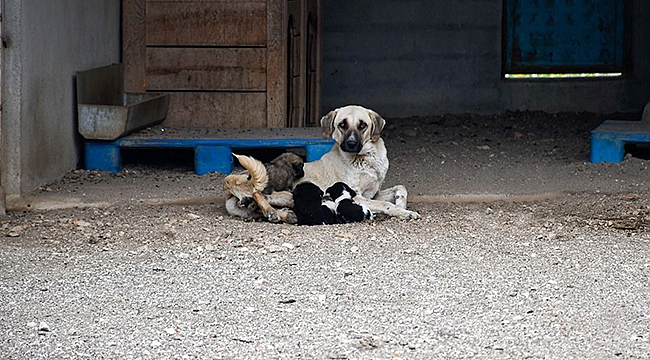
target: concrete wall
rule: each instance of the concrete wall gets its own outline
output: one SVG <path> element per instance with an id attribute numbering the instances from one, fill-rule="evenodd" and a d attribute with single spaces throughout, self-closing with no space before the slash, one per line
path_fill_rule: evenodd
<path id="1" fill-rule="evenodd" d="M 2 183 L 8 196 L 30 191 L 61 176 L 66 172 L 76 168 L 81 156 L 81 149 L 76 126 L 76 107 L 74 79 L 74 72 L 119 62 L 121 49 L 120 20 L 120 0 L 4 0 L 3 33 L 7 46 L 3 51 L 2 86 Z"/>
<path id="2" fill-rule="evenodd" d="M 503 0 L 354 0 L 323 0 L 323 77 L 322 96 L 323 112 L 350 103 L 358 103 L 374 109 L 384 116 L 395 117 L 457 113 L 500 113 L 507 110 L 538 110 L 550 112 L 585 111 L 604 113 L 620 111 L 641 111 L 650 96 L 650 16 L 650 2 L 643 0 L 630 0 L 632 6 L 634 73 L 626 80 L 574 80 L 524 81 L 504 80 L 501 75 L 502 33 L 502 12 Z"/>

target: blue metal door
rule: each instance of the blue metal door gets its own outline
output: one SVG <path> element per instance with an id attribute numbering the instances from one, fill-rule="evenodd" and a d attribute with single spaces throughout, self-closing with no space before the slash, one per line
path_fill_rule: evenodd
<path id="1" fill-rule="evenodd" d="M 625 53 L 625 29 L 624 20 L 625 0 L 504 0 L 504 70 L 505 74 L 520 73 L 623 72 Z"/>

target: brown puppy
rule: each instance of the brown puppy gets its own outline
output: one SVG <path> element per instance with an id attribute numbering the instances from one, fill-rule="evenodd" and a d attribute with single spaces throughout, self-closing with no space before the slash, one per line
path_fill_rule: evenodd
<path id="1" fill-rule="evenodd" d="M 282 154 L 271 161 L 266 167 L 268 178 L 268 184 L 262 192 L 264 194 L 270 194 L 274 191 L 284 191 L 293 189 L 294 180 L 304 177 L 304 172 L 303 168 L 304 162 L 300 156 L 290 152 Z"/>
<path id="2" fill-rule="evenodd" d="M 294 204 L 290 190 L 295 180 L 303 175 L 302 168 L 303 160 L 298 156 L 291 153 L 285 153 L 275 159 L 265 167 L 259 160 L 246 156 L 234 154 L 242 166 L 247 170 L 239 174 L 228 175 L 224 180 L 223 188 L 227 195 L 226 208 L 229 214 L 247 219 L 257 219 L 263 216 L 272 222 L 282 222 L 295 223 L 296 219 L 292 211 L 288 209 Z"/>

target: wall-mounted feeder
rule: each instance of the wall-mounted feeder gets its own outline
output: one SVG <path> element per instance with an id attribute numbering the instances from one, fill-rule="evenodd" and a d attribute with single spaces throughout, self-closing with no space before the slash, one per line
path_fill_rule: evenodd
<path id="1" fill-rule="evenodd" d="M 123 64 L 115 64 L 76 73 L 77 94 L 78 122 L 78 131 L 85 139 L 96 140 L 113 140 L 138 130 L 158 123 L 166 118 L 169 105 L 169 95 L 161 93 L 124 93 L 123 88 Z"/>

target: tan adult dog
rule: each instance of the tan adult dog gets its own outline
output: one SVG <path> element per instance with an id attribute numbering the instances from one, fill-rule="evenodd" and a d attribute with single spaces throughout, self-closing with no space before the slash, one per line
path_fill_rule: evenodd
<path id="1" fill-rule="evenodd" d="M 388 189 L 380 190 L 389 167 L 386 148 L 380 134 L 385 124 L 385 120 L 374 111 L 355 105 L 350 105 L 331 111 L 321 119 L 321 126 L 326 137 L 332 137 L 335 141 L 335 146 L 319 160 L 304 164 L 304 177 L 298 180 L 298 183 L 310 181 L 324 190 L 337 182 L 344 182 L 354 190 L 357 194 L 353 201 L 364 205 L 374 213 L 381 213 L 405 219 L 416 219 L 420 217 L 418 213 L 406 209 L 407 203 L 407 191 L 404 186 L 398 185 Z"/>

